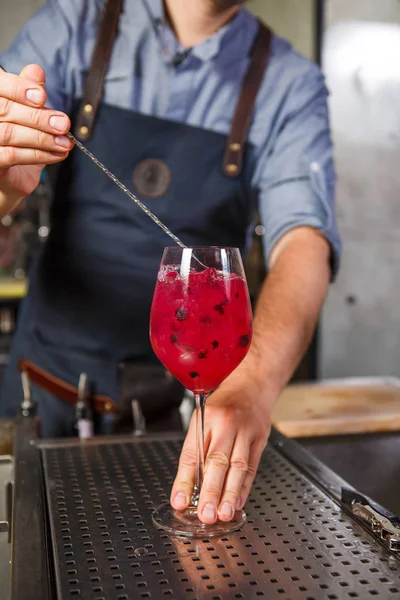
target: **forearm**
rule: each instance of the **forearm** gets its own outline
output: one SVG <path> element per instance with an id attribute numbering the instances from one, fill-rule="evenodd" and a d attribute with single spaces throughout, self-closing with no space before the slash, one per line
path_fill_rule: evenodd
<path id="1" fill-rule="evenodd" d="M 252 345 L 246 358 L 226 382 L 228 386 L 236 387 L 246 381 L 251 392 L 257 394 L 271 408 L 280 393 L 289 380 L 310 343 L 328 287 L 330 275 L 329 260 L 329 245 L 316 231 L 304 228 L 289 234 L 276 250 L 272 258 L 272 265 L 259 297 L 255 314 Z"/>

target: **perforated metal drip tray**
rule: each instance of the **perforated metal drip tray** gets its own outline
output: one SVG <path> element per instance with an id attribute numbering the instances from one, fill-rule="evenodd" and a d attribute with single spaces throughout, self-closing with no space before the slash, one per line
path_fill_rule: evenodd
<path id="1" fill-rule="evenodd" d="M 249 519 L 243 529 L 222 539 L 186 540 L 171 538 L 155 528 L 151 519 L 152 509 L 167 497 L 176 468 L 181 444 L 180 440 L 134 441 L 44 446 L 42 452 L 53 548 L 57 594 L 59 599 L 128 600 L 139 599 L 214 600 L 266 598 L 273 600 L 365 599 L 376 597 L 395 600 L 400 598 L 400 562 L 339 507 L 333 499 L 280 453 L 279 443 L 271 444 L 265 453 L 258 476 L 246 508 Z"/>

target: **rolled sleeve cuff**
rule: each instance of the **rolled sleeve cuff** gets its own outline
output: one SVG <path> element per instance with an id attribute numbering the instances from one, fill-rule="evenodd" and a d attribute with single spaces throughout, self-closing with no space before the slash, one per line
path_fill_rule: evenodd
<path id="1" fill-rule="evenodd" d="M 271 253 L 273 249 L 282 236 L 291 230 L 300 227 L 310 227 L 320 232 L 330 244 L 331 252 L 330 258 L 331 272 L 331 280 L 334 281 L 339 270 L 341 253 L 341 243 L 332 201 L 329 200 L 329 195 L 320 186 L 321 182 L 317 182 L 319 173 L 315 173 L 316 177 L 306 177 L 302 179 L 293 180 L 277 186 L 268 191 L 268 207 L 275 206 L 275 210 L 267 209 L 261 205 L 261 217 L 265 229 L 264 242 L 264 254 L 267 267 Z"/>

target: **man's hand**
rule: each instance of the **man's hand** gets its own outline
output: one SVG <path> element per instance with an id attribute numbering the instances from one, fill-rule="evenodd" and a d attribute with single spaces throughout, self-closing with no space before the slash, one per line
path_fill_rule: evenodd
<path id="1" fill-rule="evenodd" d="M 255 317 L 253 339 L 248 354 L 239 366 L 210 397 L 206 404 L 205 465 L 205 476 L 199 504 L 199 519 L 207 524 L 213 524 L 217 518 L 226 521 L 232 520 L 234 509 L 243 507 L 250 491 L 263 450 L 267 442 L 270 428 L 270 417 L 274 404 L 295 370 L 311 339 L 329 285 L 330 271 L 329 260 L 331 247 L 319 232 L 309 227 L 300 227 L 290 231 L 279 240 L 271 256 L 269 274 L 259 296 Z M 190 501 L 195 479 L 196 448 L 195 437 L 195 424 L 192 420 L 181 456 L 178 472 L 171 495 L 172 506 L 176 509 L 184 509 Z"/>
<path id="2" fill-rule="evenodd" d="M 19 76 L 6 73 L 0 69 L 0 216 L 10 212 L 21 199 L 31 193 L 38 185 L 41 172 L 46 165 L 57 163 L 65 159 L 74 145 L 65 135 L 70 127 L 70 119 L 63 113 L 44 108 L 47 98 L 45 90 L 45 74 L 42 68 L 36 65 L 26 66 Z"/>
<path id="3" fill-rule="evenodd" d="M 269 415 L 256 393 L 252 391 L 246 383 L 233 391 L 228 378 L 217 391 L 212 394 L 207 401 L 205 411 L 205 451 L 206 455 L 204 479 L 198 509 L 199 519 L 208 525 L 214 523 L 218 518 L 222 521 L 231 521 L 236 510 L 244 506 L 250 491 L 262 453 L 267 443 L 270 430 Z M 181 510 L 187 507 L 192 495 L 196 471 L 196 438 L 195 415 L 193 416 L 180 458 L 178 473 L 171 494 L 171 504 L 176 509 Z"/>

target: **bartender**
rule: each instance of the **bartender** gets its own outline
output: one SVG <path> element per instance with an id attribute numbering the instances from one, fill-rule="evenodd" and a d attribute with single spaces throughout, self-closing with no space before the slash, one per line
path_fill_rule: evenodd
<path id="1" fill-rule="evenodd" d="M 324 79 L 316 65 L 297 54 L 287 42 L 271 33 L 236 0 L 110 0 L 49 0 L 26 24 L 0 62 L 9 73 L 0 73 L 0 213 L 5 216 L 36 188 L 43 167 L 59 163 L 50 237 L 30 276 L 30 289 L 22 308 L 9 363 L 1 386 L 0 415 L 15 416 L 22 393 L 18 365 L 28 365 L 35 380 L 34 392 L 44 436 L 71 435 L 75 411 L 66 390 L 73 394 L 81 372 L 87 373 L 95 405 L 103 416 L 120 402 L 125 369 L 155 366 L 148 335 L 149 310 L 162 250 L 170 240 L 71 143 L 66 134 L 71 128 L 93 153 L 149 206 L 187 246 L 233 246 L 243 249 L 258 208 L 265 229 L 264 248 L 268 274 L 257 303 L 252 346 L 245 360 L 210 397 L 206 409 L 206 468 L 198 515 L 205 524 L 233 518 L 235 509 L 244 506 L 269 435 L 271 410 L 309 344 L 330 282 L 337 270 L 340 247 L 334 212 L 334 174 Z M 195 478 L 195 426 L 191 422 L 170 499 L 175 509 L 187 507 Z"/>

